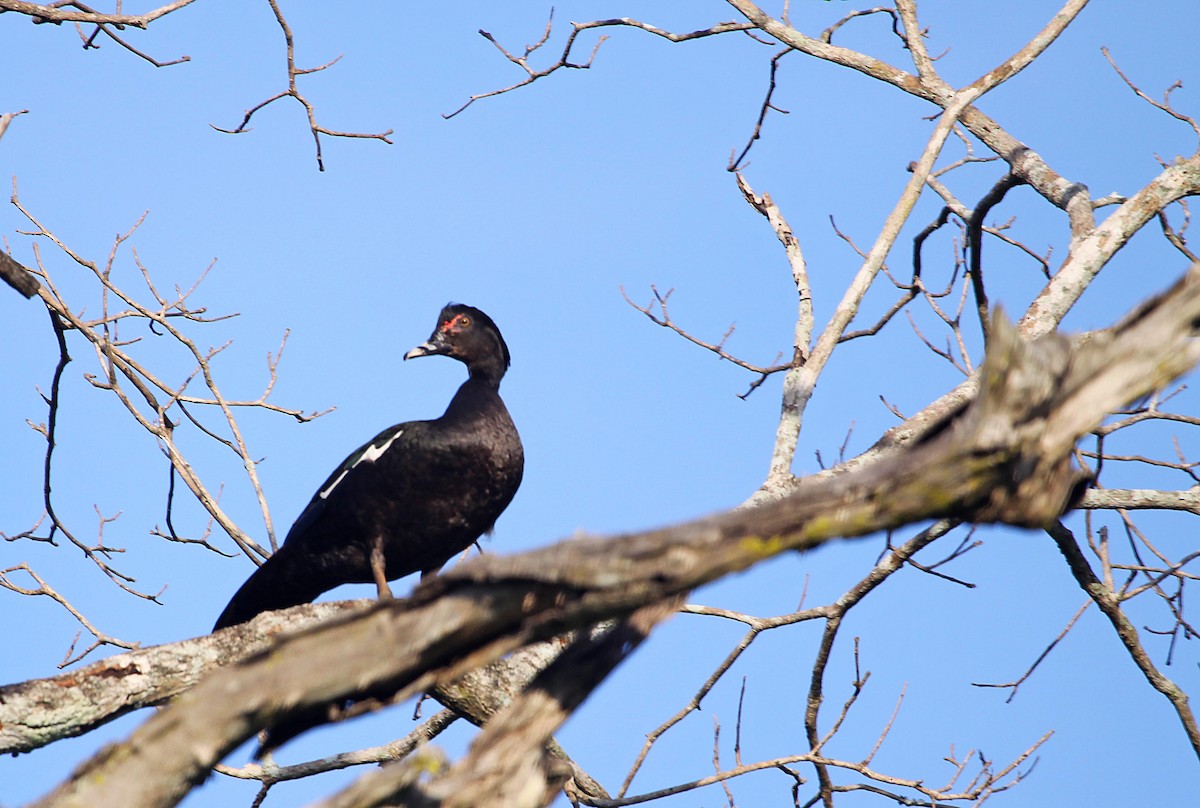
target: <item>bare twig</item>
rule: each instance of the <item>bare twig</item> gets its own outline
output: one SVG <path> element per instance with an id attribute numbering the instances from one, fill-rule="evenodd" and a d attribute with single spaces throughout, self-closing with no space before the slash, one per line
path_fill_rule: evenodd
<path id="1" fill-rule="evenodd" d="M 600 36 L 594 44 L 586 61 L 576 61 L 573 54 L 578 35 L 584 31 L 601 28 L 616 27 L 626 27 L 641 30 L 674 42 L 683 42 L 734 31 L 751 31 L 755 26 L 746 23 L 722 22 L 705 29 L 679 34 L 630 18 L 618 18 L 570 24 L 572 28 L 557 59 L 546 68 L 537 69 L 529 65 L 528 58 L 548 42 L 553 24 L 553 12 L 552 8 L 542 37 L 535 43 L 525 47 L 523 55 L 518 56 L 501 45 L 493 35 L 482 28 L 478 33 L 494 46 L 508 61 L 522 69 L 526 75 L 522 80 L 503 88 L 473 95 L 459 107 L 448 113 L 443 113 L 443 118 L 450 119 L 461 113 L 477 101 L 505 94 L 529 85 L 562 69 L 586 70 L 590 68 L 601 45 L 607 39 L 607 35 Z"/>
<path id="2" fill-rule="evenodd" d="M 1177 81 L 1165 91 L 1161 102 L 1152 99 L 1132 82 L 1120 69 L 1111 55 L 1108 47 L 1101 47 L 1101 51 L 1105 58 L 1113 69 L 1126 85 L 1131 90 L 1140 98 L 1148 103 L 1179 121 L 1187 123 L 1196 135 L 1200 138 L 1200 125 L 1195 118 L 1179 112 L 1172 107 L 1170 99 L 1171 93 L 1182 86 L 1182 82 Z"/>
<path id="3" fill-rule="evenodd" d="M 183 55 L 177 58 L 168 60 L 159 60 L 132 45 L 127 39 L 115 33 L 111 27 L 123 28 L 124 26 L 102 23 L 97 24 L 90 35 L 84 36 L 80 23 L 76 22 L 76 28 L 80 35 L 85 50 L 92 49 L 99 49 L 99 45 L 95 44 L 96 37 L 102 33 L 123 48 L 157 68 L 161 68 L 188 62 L 192 59 L 187 55 Z"/>
<path id="4" fill-rule="evenodd" d="M 745 160 L 754 144 L 761 138 L 763 126 L 769 111 L 775 111 L 781 114 L 789 114 L 788 111 L 773 104 L 772 99 L 777 86 L 776 78 L 780 61 L 783 57 L 792 52 L 790 48 L 777 53 L 770 61 L 768 88 L 752 133 L 748 141 L 740 153 L 735 156 L 732 153 L 727 166 L 727 171 L 738 173 L 739 186 L 743 181 L 741 173 L 746 166 Z"/>
<path id="5" fill-rule="evenodd" d="M 671 319 L 667 306 L 674 289 L 662 293 L 652 284 L 651 289 L 654 299 L 644 307 L 632 301 L 622 286 L 620 291 L 626 303 L 643 314 L 655 324 L 673 331 L 688 341 L 715 354 L 721 359 L 728 361 L 738 366 L 764 376 L 788 369 L 791 365 L 779 365 L 761 366 L 750 363 L 727 352 L 724 348 L 724 343 L 734 331 L 734 326 L 730 327 L 720 341 L 716 343 L 708 342 L 691 334 Z M 656 304 L 659 310 L 657 315 L 653 309 Z"/>
<path id="6" fill-rule="evenodd" d="M 379 140 L 390 145 L 392 141 L 388 138 L 393 132 L 392 128 L 380 133 L 347 132 L 332 130 L 317 123 L 314 105 L 298 90 L 297 77 L 325 70 L 337 62 L 341 55 L 324 64 L 310 68 L 300 68 L 296 67 L 293 33 L 276 0 L 268 0 L 278 24 L 285 38 L 288 81 L 288 88 L 255 105 L 246 111 L 240 124 L 231 130 L 213 126 L 218 131 L 230 134 L 241 134 L 249 131 L 248 126 L 253 116 L 260 110 L 278 100 L 291 97 L 304 108 L 315 145 L 318 170 L 324 171 L 321 136 L 326 135 L 333 137 L 371 139 Z"/>
<path id="7" fill-rule="evenodd" d="M 379 764 L 402 759 L 423 743 L 433 739 L 460 717 L 455 711 L 443 709 L 401 738 L 385 745 L 338 754 L 323 758 L 285 766 L 279 766 L 266 763 L 257 764 L 251 763 L 238 768 L 222 765 L 215 766 L 213 771 L 237 779 L 259 780 L 268 788 L 276 783 L 303 778 L 318 774 L 366 764 Z"/>
<path id="8" fill-rule="evenodd" d="M 1009 689 L 1009 694 L 1005 703 L 1011 703 L 1016 696 L 1020 686 L 1029 679 L 1037 668 L 1066 636 L 1091 604 L 1092 600 L 1087 600 L 1083 604 L 1071 618 L 1059 634 L 1053 639 L 1019 678 L 1011 682 L 1001 684 L 981 683 L 972 683 L 974 687 L 987 688 L 998 688 Z"/>
<path id="9" fill-rule="evenodd" d="M 982 244 L 983 220 L 995 205 L 999 204 L 1011 188 L 1025 184 L 1025 180 L 1009 171 L 996 183 L 974 208 L 966 222 L 970 255 L 970 263 L 969 272 L 975 297 L 976 308 L 982 333 L 986 344 L 988 333 L 987 327 L 990 310 L 988 298 L 985 291 L 982 266 Z"/>
<path id="10" fill-rule="evenodd" d="M 62 595 L 53 588 L 25 562 L 0 571 L 0 587 L 21 595 L 47 597 L 59 604 L 94 637 L 94 641 L 77 654 L 73 653 L 74 644 L 58 667 L 62 668 L 81 660 L 94 650 L 104 645 L 127 649 L 139 648 L 139 643 L 126 641 L 107 634 L 96 628 L 94 624 Z M 36 587 L 24 587 L 14 582 L 9 575 L 20 570 L 34 580 Z"/>

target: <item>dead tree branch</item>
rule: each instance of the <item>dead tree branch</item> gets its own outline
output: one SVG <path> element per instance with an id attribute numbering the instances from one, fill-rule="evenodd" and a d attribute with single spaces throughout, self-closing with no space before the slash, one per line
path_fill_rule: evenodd
<path id="1" fill-rule="evenodd" d="M 325 70 L 340 60 L 339 56 L 324 64 L 311 68 L 300 68 L 296 65 L 293 33 L 276 0 L 268 0 L 285 40 L 288 84 L 287 89 L 257 104 L 246 111 L 240 124 L 232 129 L 225 129 L 212 125 L 212 129 L 229 134 L 241 134 L 249 131 L 248 126 L 252 118 L 257 112 L 276 101 L 288 97 L 292 98 L 304 108 L 315 145 L 317 163 L 319 171 L 324 171 L 321 136 L 348 138 L 375 139 L 391 145 L 389 137 L 393 132 L 392 128 L 380 133 L 348 132 L 333 130 L 318 124 L 314 105 L 298 90 L 297 77 Z"/>
<path id="2" fill-rule="evenodd" d="M 594 44 L 586 61 L 581 62 L 574 59 L 573 53 L 579 34 L 587 30 L 612 27 L 627 27 L 645 31 L 673 42 L 683 42 L 735 31 L 749 31 L 755 27 L 747 23 L 727 22 L 718 23 L 709 28 L 680 34 L 671 32 L 650 24 L 629 18 L 598 20 L 582 23 L 570 23 L 572 28 L 557 59 L 546 68 L 537 69 L 529 65 L 528 58 L 548 43 L 553 25 L 553 8 L 541 37 L 536 43 L 525 46 L 523 55 L 518 56 L 500 44 L 490 32 L 480 29 L 479 34 L 494 46 L 508 61 L 517 66 L 526 74 L 522 80 L 503 88 L 473 95 L 458 108 L 441 116 L 447 120 L 457 116 L 477 101 L 505 94 L 529 85 L 562 69 L 586 70 L 590 68 L 600 47 L 608 36 L 601 35 Z"/>
<path id="3" fill-rule="evenodd" d="M 1084 557 L 1071 531 L 1059 522 L 1047 527 L 1047 531 L 1059 547 L 1075 580 L 1111 622 L 1118 636 L 1132 659 L 1152 687 L 1166 697 L 1176 712 L 1195 754 L 1200 758 L 1200 727 L 1190 706 L 1187 694 L 1174 682 L 1160 672 L 1144 649 L 1136 629 L 1121 610 L 1119 598 L 1112 588 L 1099 580 Z"/>
<path id="4" fill-rule="evenodd" d="M 12 12 L 29 16 L 35 24 L 47 23 L 60 24 L 65 22 L 104 25 L 112 25 L 119 28 L 127 26 L 144 29 L 152 22 L 189 5 L 196 0 L 175 0 L 143 14 L 133 15 L 97 12 L 78 2 L 71 0 L 46 4 L 29 2 L 22 0 L 0 0 L 0 13 Z"/>
<path id="5" fill-rule="evenodd" d="M 1197 120 L 1174 109 L 1171 103 L 1170 96 L 1173 91 L 1181 87 L 1182 83 L 1177 81 L 1164 92 L 1163 100 L 1159 102 L 1151 98 L 1131 81 L 1117 65 L 1106 46 L 1100 50 L 1113 69 L 1126 85 L 1133 92 L 1140 98 L 1156 108 L 1166 113 L 1177 120 L 1187 124 L 1199 138 L 1200 136 L 1200 124 Z"/>

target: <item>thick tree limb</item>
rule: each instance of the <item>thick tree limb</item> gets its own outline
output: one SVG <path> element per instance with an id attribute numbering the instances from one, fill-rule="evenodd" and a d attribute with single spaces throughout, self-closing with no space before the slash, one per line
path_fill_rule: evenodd
<path id="1" fill-rule="evenodd" d="M 1099 225 L 1078 239 L 1073 239 L 1071 253 L 1052 279 L 1031 304 L 1019 324 L 1023 334 L 1034 337 L 1054 330 L 1100 271 L 1136 232 L 1173 202 L 1185 197 L 1200 194 L 1200 151 L 1186 160 L 1182 159 L 1170 166 L 1122 204 Z"/>
<path id="2" fill-rule="evenodd" d="M 302 631 L 336 615 L 368 607 L 370 600 L 305 605 L 282 611 L 265 613 L 250 623 L 211 635 L 121 654 L 58 676 L 0 687 L 0 755 L 28 752 L 62 739 L 82 735 L 135 710 L 161 705 L 190 688 L 215 669 L 238 662 L 270 647 L 281 634 Z M 502 709 L 565 649 L 571 638 L 561 637 L 529 646 L 497 663 L 472 671 L 463 678 L 435 689 L 432 695 L 455 712 L 480 726 Z M 576 765 L 554 741 L 549 742 L 549 753 L 570 769 L 575 789 L 593 798 L 608 797 L 602 786 Z M 284 779 L 291 779 L 305 772 L 378 761 L 368 756 L 348 755 L 334 766 L 322 761 L 293 766 Z"/>
<path id="3" fill-rule="evenodd" d="M 148 806 L 176 804 L 234 746 L 288 714 L 364 694 L 411 695 L 445 683 L 520 646 L 609 618 L 624 619 L 645 605 L 660 602 L 785 551 L 810 549 L 839 537 L 857 536 L 923 519 L 944 517 L 1046 528 L 1079 496 L 1083 476 L 1069 464 L 1074 443 L 1115 407 L 1159 388 L 1191 367 L 1200 356 L 1195 326 L 1200 322 L 1200 268 L 1194 268 L 1167 293 L 1141 306 L 1107 333 L 1077 345 L 1057 334 L 1028 343 L 1002 317 L 996 317 L 978 398 L 919 444 L 858 472 L 799 485 L 793 494 L 777 501 L 663 529 L 605 539 L 583 537 L 519 556 L 484 556 L 421 585 L 409 600 L 387 602 L 283 640 L 270 650 L 209 677 L 146 722 L 127 742 L 102 750 L 39 806 L 114 804 Z"/>
<path id="4" fill-rule="evenodd" d="M 335 614 L 367 605 L 365 601 L 305 605 L 285 612 L 267 613 L 254 622 L 253 630 L 232 631 L 116 655 L 59 676 L 0 686 L 0 755 L 27 752 L 64 738 L 79 736 L 137 709 L 160 705 L 194 686 L 213 669 L 269 648 L 283 631 L 293 632 L 314 625 Z"/>
<path id="5" fill-rule="evenodd" d="M 644 641 L 655 625 L 675 613 L 682 601 L 675 598 L 640 608 L 606 633 L 579 636 L 560 656 L 535 678 L 528 689 L 492 720 L 474 742 L 468 755 L 428 787 L 412 786 L 397 795 L 403 805 L 431 797 L 434 804 L 464 808 L 488 805 L 512 807 L 548 805 L 571 773 L 543 750 L 551 735 L 613 669 Z"/>
<path id="6" fill-rule="evenodd" d="M 520 651 L 489 665 L 471 671 L 461 678 L 434 688 L 432 694 L 437 700 L 478 726 L 482 726 L 512 702 L 539 675 L 564 653 L 573 640 L 570 634 L 525 647 Z M 554 739 L 549 739 L 544 745 L 555 766 L 565 766 L 571 780 L 569 787 L 576 795 L 596 799 L 606 799 L 610 796 L 601 785 L 569 757 Z M 613 623 L 605 622 L 593 627 L 588 635 L 597 640 L 612 629 Z"/>

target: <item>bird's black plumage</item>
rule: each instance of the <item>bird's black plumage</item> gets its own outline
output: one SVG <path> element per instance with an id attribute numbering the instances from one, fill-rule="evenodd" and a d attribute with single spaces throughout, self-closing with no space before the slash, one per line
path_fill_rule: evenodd
<path id="1" fill-rule="evenodd" d="M 392 580 L 414 572 L 432 573 L 487 532 L 515 495 L 523 474 L 523 449 L 517 430 L 497 390 L 510 362 L 509 351 L 495 323 L 482 310 L 452 303 L 443 309 L 431 338 L 405 355 L 404 359 L 441 354 L 463 361 L 470 372 L 440 419 L 402 423 L 386 429 L 347 457 L 322 485 L 291 528 L 281 548 L 244 583 L 218 619 L 214 630 L 247 621 L 262 612 L 306 603 L 340 584 L 378 581 L 371 563 L 375 551 L 383 579 Z"/>

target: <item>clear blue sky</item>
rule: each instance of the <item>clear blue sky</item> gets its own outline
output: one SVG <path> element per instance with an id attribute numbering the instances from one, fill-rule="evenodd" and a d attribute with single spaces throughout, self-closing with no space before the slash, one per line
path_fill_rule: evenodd
<path id="1" fill-rule="evenodd" d="M 602 533 L 651 527 L 735 506 L 755 490 L 766 472 L 779 406 L 779 378 L 740 401 L 753 377 L 651 324 L 622 300 L 673 287 L 672 316 L 712 340 L 737 323 L 727 349 L 762 365 L 790 349 L 796 298 L 783 254 L 764 220 L 743 201 L 725 164 L 752 132 L 774 50 L 740 35 L 675 45 L 638 31 L 613 29 L 590 71 L 568 71 L 443 120 L 471 94 L 513 83 L 522 75 L 476 32 L 482 27 L 515 50 L 541 36 L 548 4 L 354 4 L 352 13 L 285 3 L 302 67 L 345 56 L 333 69 L 301 80 L 323 126 L 356 132 L 394 130 L 394 144 L 324 138 L 325 173 L 318 172 L 302 108 L 283 101 L 257 114 L 247 135 L 217 133 L 285 84 L 283 40 L 266 4 L 207 0 L 128 37 L 160 60 L 189 54 L 191 62 L 157 70 L 111 43 L 85 53 L 71 27 L 35 26 L 14 14 L 0 15 L 0 113 L 27 108 L 0 142 L 0 178 L 16 177 L 22 202 L 81 255 L 103 262 L 116 235 L 150 212 L 131 243 L 161 289 L 188 285 L 216 258 L 195 300 L 240 317 L 192 332 L 203 346 L 235 340 L 215 365 L 228 396 L 256 397 L 265 381 L 265 357 L 291 329 L 274 402 L 335 412 L 302 427 L 284 417 L 248 413 L 243 422 L 281 536 L 328 472 L 350 450 L 392 422 L 438 416 L 464 374 L 456 362 L 400 363 L 401 354 L 427 336 L 448 299 L 483 307 L 500 324 L 515 359 L 502 391 L 526 442 L 527 479 L 486 550 L 505 553 L 539 546 L 579 530 Z M 849 693 L 855 635 L 871 682 L 830 754 L 862 759 L 903 691 L 906 700 L 874 767 L 941 783 L 951 774 L 941 757 L 975 748 L 1002 762 L 1054 729 L 1033 775 L 996 805 L 1188 805 L 1198 785 L 1196 760 L 1165 701 L 1151 691 L 1093 608 L 1012 702 L 970 683 L 1009 681 L 1023 672 L 1085 600 L 1049 540 L 1040 534 L 983 529 L 984 545 L 947 571 L 978 586 L 968 590 L 912 571 L 896 576 L 851 614 L 827 676 L 826 721 Z M 203 634 L 252 565 L 165 543 L 148 534 L 162 520 L 168 472 L 159 449 L 81 378 L 96 362 L 77 342 L 65 385 L 55 483 L 60 511 L 86 537 L 96 534 L 96 511 L 121 518 L 105 527 L 106 542 L 126 549 L 116 562 L 150 592 L 167 585 L 160 607 L 123 595 L 74 551 L 23 542 L 0 544 L 0 569 L 26 560 L 109 634 L 154 644 Z M 1100 55 L 1101 45 L 1154 97 L 1178 79 L 1177 106 L 1200 117 L 1199 5 L 1171 0 L 1145 10 L 1095 2 L 1035 66 L 985 98 L 981 106 L 1064 175 L 1102 194 L 1135 192 L 1160 170 L 1155 160 L 1194 151 L 1194 134 L 1133 97 Z M 792 54 L 782 65 L 777 105 L 745 173 L 757 192 L 771 192 L 791 221 L 808 259 L 820 324 L 860 262 L 829 227 L 828 217 L 866 249 L 899 194 L 931 128 L 931 107 L 860 76 Z M 693 715 L 654 751 L 634 790 L 649 790 L 711 774 L 713 718 L 722 722 L 722 761 L 730 764 L 739 686 L 746 679 L 742 755 L 745 762 L 804 751 L 803 703 L 820 628 L 812 623 L 763 637 Z M 645 734 L 683 705 L 742 632 L 716 620 L 681 615 L 660 629 L 561 732 L 562 745 L 610 790 L 618 786 Z M 815 449 L 831 460 L 853 425 L 848 453 L 860 452 L 894 421 L 880 395 L 909 415 L 959 381 L 898 318 L 884 338 L 846 346 L 832 362 L 807 414 L 795 470 L 816 470 Z M 0 531 L 26 530 L 41 514 L 41 437 L 24 423 L 39 420 L 57 351 L 41 306 L 1 292 Z M 769 616 L 833 599 L 874 564 L 882 537 L 776 560 L 695 594 L 693 601 Z M 952 84 L 971 81 L 1035 34 L 1058 3 L 922 3 L 939 69 Z M 57 605 L 0 591 L 0 682 L 53 675 L 77 627 Z M 1184 270 L 1149 230 L 1136 239 L 1067 322 L 1072 329 L 1102 326 Z M 20 804 L 45 792 L 105 740 L 122 738 L 146 716 L 138 714 L 85 737 L 0 763 L 0 805 Z M 551 49 L 560 47 L 568 21 L 629 15 L 680 32 L 734 17 L 726 4 L 629 2 L 559 2 Z M 300 740 L 278 755 L 283 763 L 391 740 L 412 727 L 406 707 Z M 1066 220 L 1020 189 L 992 215 L 1036 249 L 1065 256 Z M 254 500 L 235 463 L 195 441 L 196 465 L 243 528 L 263 539 Z M 1019 314 L 1039 282 L 1032 262 L 989 241 L 993 299 Z M 838 41 L 908 67 L 882 17 L 850 23 Z M 65 295 L 96 313 L 101 301 L 85 273 L 43 242 L 40 247 Z M 731 783 L 740 805 L 790 805 L 785 775 L 767 771 Z M 216 777 L 187 800 L 189 807 L 248 804 L 256 787 Z M 330 792 L 357 772 L 277 787 L 267 805 L 300 804 Z M 856 3 L 792 2 L 792 22 L 814 35 Z M 0 233 L 18 261 L 34 261 L 21 215 L 0 206 Z M 1171 551 L 1194 546 L 1195 518 L 1145 522 Z M 903 275 L 912 237 L 940 208 L 927 193 L 890 263 Z M 968 205 L 999 175 L 996 165 L 973 167 L 953 181 Z M 143 354 L 178 381 L 191 367 L 147 334 Z M 1194 693 L 1200 682 L 1195 651 L 1184 644 L 1167 672 Z M 949 233 L 930 247 L 931 272 L 948 275 Z M 718 788 L 663 803 L 682 806 L 722 804 Z M 185 504 L 176 515 L 180 532 L 202 531 L 198 509 Z M 127 247 L 116 265 L 118 283 L 139 285 Z M 890 288 L 868 297 L 871 316 L 888 307 Z M 471 733 L 457 730 L 443 744 L 456 755 Z M 1167 430 L 1152 437 L 1146 452 L 1169 447 Z M 1194 413 L 1197 398 L 1189 389 L 1174 404 Z M 1157 661 L 1165 661 L 1166 641 L 1147 639 Z M 1137 624 L 1166 627 L 1161 609 Z M 1180 478 L 1121 483 L 1182 486 Z M 887 804 L 863 795 L 838 805 Z M 952 142 L 941 164 L 962 153 Z"/>

